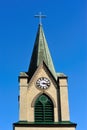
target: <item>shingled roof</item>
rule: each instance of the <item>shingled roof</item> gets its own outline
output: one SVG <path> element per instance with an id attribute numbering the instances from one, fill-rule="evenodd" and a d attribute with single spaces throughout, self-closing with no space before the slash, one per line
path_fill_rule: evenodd
<path id="1" fill-rule="evenodd" d="M 41 24 L 40 23 L 38 29 L 35 42 L 33 50 L 31 59 L 30 64 L 28 71 L 29 77 L 31 78 L 38 66 L 44 61 L 47 66 L 51 72 L 54 77 L 56 78 L 55 68 L 54 67 L 52 59 L 50 53 L 47 43 L 44 33 L 43 28 Z"/>

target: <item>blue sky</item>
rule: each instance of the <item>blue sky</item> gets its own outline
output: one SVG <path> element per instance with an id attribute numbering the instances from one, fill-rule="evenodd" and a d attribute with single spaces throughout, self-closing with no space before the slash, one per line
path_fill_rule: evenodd
<path id="1" fill-rule="evenodd" d="M 68 77 L 69 100 L 70 112 L 71 121 L 77 123 L 77 130 L 83 130 L 87 129 L 87 87 L 86 83 L 87 79 L 87 26 L 87 0 L 60 0 L 62 1 L 56 0 L 18 0 L 4 0 L 0 2 L 0 74 L 1 72 L 0 81 L 0 130 L 12 130 L 12 123 L 18 121 L 18 115 L 19 111 L 18 100 L 19 89 L 18 76 L 21 71 L 27 71 L 28 69 L 30 59 L 35 39 L 38 26 L 38 19 L 34 19 L 34 15 L 41 11 L 43 14 L 47 15 L 47 18 L 42 20 L 43 22 L 43 26 L 46 37 L 48 44 L 53 60 L 56 71 L 65 73 Z"/>

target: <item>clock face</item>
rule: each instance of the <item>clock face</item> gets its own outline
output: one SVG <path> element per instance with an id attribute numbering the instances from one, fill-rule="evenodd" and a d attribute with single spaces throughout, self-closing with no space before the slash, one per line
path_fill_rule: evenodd
<path id="1" fill-rule="evenodd" d="M 42 77 L 40 78 L 36 81 L 36 86 L 39 88 L 43 89 L 47 89 L 50 85 L 50 80 L 48 78 Z"/>

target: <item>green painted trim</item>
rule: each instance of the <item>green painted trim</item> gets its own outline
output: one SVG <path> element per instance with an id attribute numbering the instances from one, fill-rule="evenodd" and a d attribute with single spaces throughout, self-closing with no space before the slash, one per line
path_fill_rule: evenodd
<path id="1" fill-rule="evenodd" d="M 20 121 L 18 122 L 13 124 L 13 127 L 74 127 L 74 128 L 78 125 L 75 123 L 73 123 L 69 121 L 53 122 L 32 122 L 24 121 Z"/>
<path id="2" fill-rule="evenodd" d="M 69 121 L 65 121 L 55 122 L 33 122 L 23 121 L 19 121 L 16 123 L 13 124 L 49 124 L 47 125 L 52 124 L 76 124 Z"/>

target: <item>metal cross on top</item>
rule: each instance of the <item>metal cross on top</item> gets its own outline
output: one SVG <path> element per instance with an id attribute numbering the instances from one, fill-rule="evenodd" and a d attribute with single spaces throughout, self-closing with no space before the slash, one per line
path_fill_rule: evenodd
<path id="1" fill-rule="evenodd" d="M 38 15 L 35 15 L 36 18 L 39 18 L 39 24 L 42 25 L 42 18 L 45 18 L 46 16 L 47 15 L 42 15 L 41 11 Z"/>

